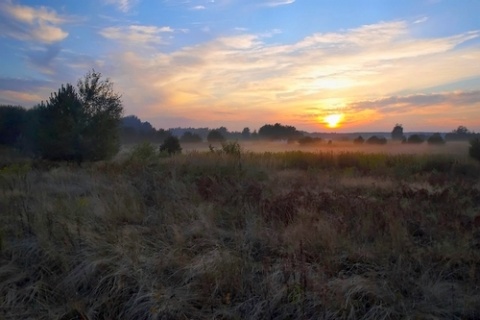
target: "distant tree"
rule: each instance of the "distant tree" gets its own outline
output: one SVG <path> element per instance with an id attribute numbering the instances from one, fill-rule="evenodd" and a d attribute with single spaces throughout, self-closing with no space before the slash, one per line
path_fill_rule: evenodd
<path id="1" fill-rule="evenodd" d="M 195 134 L 189 131 L 187 131 L 181 136 L 180 141 L 183 143 L 197 143 L 202 142 L 202 138 L 197 134 Z"/>
<path id="2" fill-rule="evenodd" d="M 278 123 L 274 124 L 276 125 L 271 125 L 267 124 L 261 127 L 258 132 L 259 137 L 263 139 L 274 140 L 286 140 L 294 138 L 299 138 L 303 136 L 299 131 L 297 131 L 295 127 L 291 126 L 284 126 Z"/>
<path id="3" fill-rule="evenodd" d="M 311 136 L 306 136 L 298 139 L 297 142 L 301 145 L 309 145 L 321 143 L 324 140 L 320 138 L 309 137 Z"/>
<path id="4" fill-rule="evenodd" d="M 433 135 L 428 138 L 427 143 L 431 145 L 442 145 L 446 143 L 442 136 L 441 137 L 440 133 L 434 133 Z"/>
<path id="5" fill-rule="evenodd" d="M 182 149 L 180 145 L 180 142 L 178 138 L 174 136 L 168 136 L 165 140 L 160 146 L 159 148 L 160 152 L 166 152 L 170 155 L 174 154 L 181 153 Z"/>
<path id="6" fill-rule="evenodd" d="M 15 146 L 17 145 L 22 135 L 25 124 L 26 118 L 26 110 L 19 106 L 13 106 L 5 105 L 0 107 L 0 145 Z"/>
<path id="7" fill-rule="evenodd" d="M 425 141 L 424 137 L 421 136 L 417 134 L 412 134 L 414 135 L 409 136 L 407 140 L 407 143 L 412 144 L 420 144 L 424 142 Z"/>
<path id="8" fill-rule="evenodd" d="M 476 136 L 476 137 L 471 140 L 470 139 L 469 155 L 473 158 L 479 161 L 480 161 L 480 137 L 478 136 Z"/>
<path id="9" fill-rule="evenodd" d="M 470 141 L 471 139 L 475 137 L 475 133 L 470 131 L 464 126 L 459 126 L 458 128 L 454 130 L 450 133 L 446 133 L 445 140 L 450 141 Z"/>
<path id="10" fill-rule="evenodd" d="M 401 141 L 404 137 L 403 130 L 403 126 L 400 124 L 396 124 L 391 133 L 391 136 L 392 140 Z"/>
<path id="11" fill-rule="evenodd" d="M 367 139 L 366 142 L 368 144 L 375 144 L 382 145 L 387 143 L 387 139 L 384 137 L 378 137 L 374 135 Z"/>
<path id="12" fill-rule="evenodd" d="M 242 132 L 241 134 L 242 138 L 242 139 L 246 140 L 250 139 L 250 129 L 247 127 L 245 127 Z"/>
<path id="13" fill-rule="evenodd" d="M 71 84 L 62 85 L 58 92 L 52 94 L 48 101 L 34 108 L 29 119 L 33 128 L 29 133 L 32 145 L 41 157 L 52 160 L 75 160 L 79 162 L 83 160 L 90 160 L 94 161 L 109 158 L 118 152 L 119 148 L 119 136 L 118 138 L 120 119 L 123 111 L 120 96 L 113 91 L 112 83 L 108 80 L 101 80 L 101 74 L 94 71 L 87 73 L 84 79 L 78 81 L 78 94 Z"/>
<path id="14" fill-rule="evenodd" d="M 225 136 L 223 135 L 222 134 L 220 130 L 216 129 L 213 130 L 212 130 L 208 133 L 207 140 L 209 142 L 221 142 L 225 141 Z"/>
<path id="15" fill-rule="evenodd" d="M 354 142 L 352 143 L 357 144 L 363 144 L 365 142 L 364 138 L 360 135 L 352 141 Z"/>

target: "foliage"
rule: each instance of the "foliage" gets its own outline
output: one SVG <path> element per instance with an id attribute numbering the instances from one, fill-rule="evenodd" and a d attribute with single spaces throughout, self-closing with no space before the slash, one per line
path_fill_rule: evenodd
<path id="1" fill-rule="evenodd" d="M 292 126 L 286 126 L 276 123 L 275 125 L 271 125 L 267 124 L 261 127 L 258 132 L 259 137 L 263 139 L 274 140 L 287 140 L 293 138 L 298 138 L 302 136 L 300 132 L 296 130 L 296 128 Z"/>
<path id="2" fill-rule="evenodd" d="M 446 143 L 446 142 L 443 138 L 440 133 L 436 133 L 434 134 L 428 138 L 427 143 L 433 145 L 442 145 Z"/>
<path id="3" fill-rule="evenodd" d="M 202 139 L 198 134 L 187 131 L 181 136 L 180 141 L 183 143 L 198 143 L 202 142 Z"/>
<path id="4" fill-rule="evenodd" d="M 212 130 L 208 133 L 207 140 L 209 142 L 221 142 L 225 141 L 225 137 L 221 132 L 219 129 L 216 129 Z"/>
<path id="5" fill-rule="evenodd" d="M 353 143 L 356 144 L 363 144 L 365 141 L 363 137 L 359 135 L 358 137 L 353 140 Z"/>
<path id="6" fill-rule="evenodd" d="M 177 137 L 170 135 L 172 136 L 167 137 L 163 143 L 161 144 L 159 148 L 160 152 L 166 152 L 170 155 L 181 153 L 182 150 L 179 139 Z"/>
<path id="7" fill-rule="evenodd" d="M 240 145 L 237 141 L 234 141 L 230 142 L 222 143 L 222 150 L 225 154 L 230 155 L 237 157 L 240 157 L 242 152 L 242 149 Z"/>
<path id="8" fill-rule="evenodd" d="M 25 122 L 26 118 L 26 110 L 20 106 L 16 106 L 2 105 L 0 108 L 0 145 L 16 146 L 19 140 L 24 129 Z"/>
<path id="9" fill-rule="evenodd" d="M 29 146 L 44 159 L 55 160 L 75 160 L 79 162 L 86 160 L 96 161 L 110 158 L 119 151 L 119 141 L 118 132 L 120 118 L 123 111 L 119 94 L 113 93 L 113 84 L 108 80 L 101 80 L 101 74 L 93 71 L 86 74 L 85 78 L 78 81 L 78 94 L 71 84 L 62 85 L 58 92 L 52 93 L 48 101 L 37 106 L 27 115 L 29 128 L 27 134 Z"/>
<path id="10" fill-rule="evenodd" d="M 407 140 L 407 143 L 412 144 L 420 144 L 424 142 L 425 140 L 422 136 L 417 134 L 412 134 L 414 135 L 409 136 Z"/>
<path id="11" fill-rule="evenodd" d="M 305 136 L 305 137 L 300 138 L 296 141 L 301 145 L 308 145 L 321 143 L 324 140 L 321 138 L 314 138 L 309 136 Z"/>
<path id="12" fill-rule="evenodd" d="M 374 135 L 367 139 L 366 142 L 368 144 L 373 144 L 382 145 L 387 143 L 387 139 L 384 137 L 378 137 Z"/>
<path id="13" fill-rule="evenodd" d="M 153 144 L 149 142 L 143 142 L 143 143 L 136 145 L 133 149 L 130 156 L 130 159 L 136 161 L 142 162 L 146 162 L 154 160 L 157 156 L 157 152 Z"/>
<path id="14" fill-rule="evenodd" d="M 245 127 L 242 131 L 241 136 L 243 140 L 247 140 L 250 139 L 251 133 L 250 134 L 250 129 L 247 127 Z"/>
<path id="15" fill-rule="evenodd" d="M 469 153 L 470 157 L 480 161 L 480 138 L 478 137 L 474 137 L 470 142 Z"/>
<path id="16" fill-rule="evenodd" d="M 403 131 L 403 126 L 400 124 L 396 124 L 391 133 L 392 140 L 395 140 L 400 141 L 404 138 Z"/>
<path id="17" fill-rule="evenodd" d="M 445 139 L 447 141 L 469 141 L 476 136 L 476 134 L 468 129 L 464 126 L 459 126 L 459 127 L 451 132 L 446 134 Z"/>

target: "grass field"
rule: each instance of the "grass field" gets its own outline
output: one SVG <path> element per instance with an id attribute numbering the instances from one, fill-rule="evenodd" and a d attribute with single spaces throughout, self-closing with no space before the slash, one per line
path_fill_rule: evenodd
<path id="1" fill-rule="evenodd" d="M 11 154 L 0 156 L 0 319 L 386 319 L 479 319 L 480 313 L 480 165 L 467 157 L 467 144 L 449 144 L 440 147 L 391 145 L 379 147 L 336 145 L 284 151 L 277 145 L 245 145 L 242 154 L 227 154 L 219 147 L 216 152 L 209 152 L 205 149 L 184 146 L 184 154 L 164 158 L 149 149 L 128 148 L 114 161 L 79 166 L 26 160 Z"/>

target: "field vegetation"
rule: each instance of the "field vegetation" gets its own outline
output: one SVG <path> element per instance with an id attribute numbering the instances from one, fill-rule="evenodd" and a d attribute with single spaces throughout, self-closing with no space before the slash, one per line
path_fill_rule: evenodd
<path id="1" fill-rule="evenodd" d="M 468 156 L 468 144 L 452 146 L 460 152 L 445 152 L 449 146 L 410 145 L 360 146 L 349 143 L 350 149 L 333 144 L 329 147 L 282 151 L 275 148 L 266 152 L 251 152 L 256 146 L 225 143 L 194 151 L 183 145 L 183 153 L 160 153 L 158 146 L 144 144 L 132 148 L 110 161 L 76 164 L 26 159 L 10 150 L 1 150 L 0 171 L 0 318 L 11 319 L 397 319 L 479 319 L 480 313 L 480 164 Z M 402 152 L 388 151 L 398 147 Z"/>

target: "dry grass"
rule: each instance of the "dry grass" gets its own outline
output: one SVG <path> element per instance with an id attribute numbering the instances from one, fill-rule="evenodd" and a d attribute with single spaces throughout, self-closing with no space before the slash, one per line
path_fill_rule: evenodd
<path id="1" fill-rule="evenodd" d="M 465 159 L 446 156 L 348 153 L 243 153 L 240 159 L 223 154 L 195 152 L 164 159 L 139 159 L 128 157 L 121 161 L 75 166 L 5 161 L 0 172 L 0 318 L 11 319 L 401 319 L 476 319 L 480 317 L 480 204 L 479 165 Z"/>

